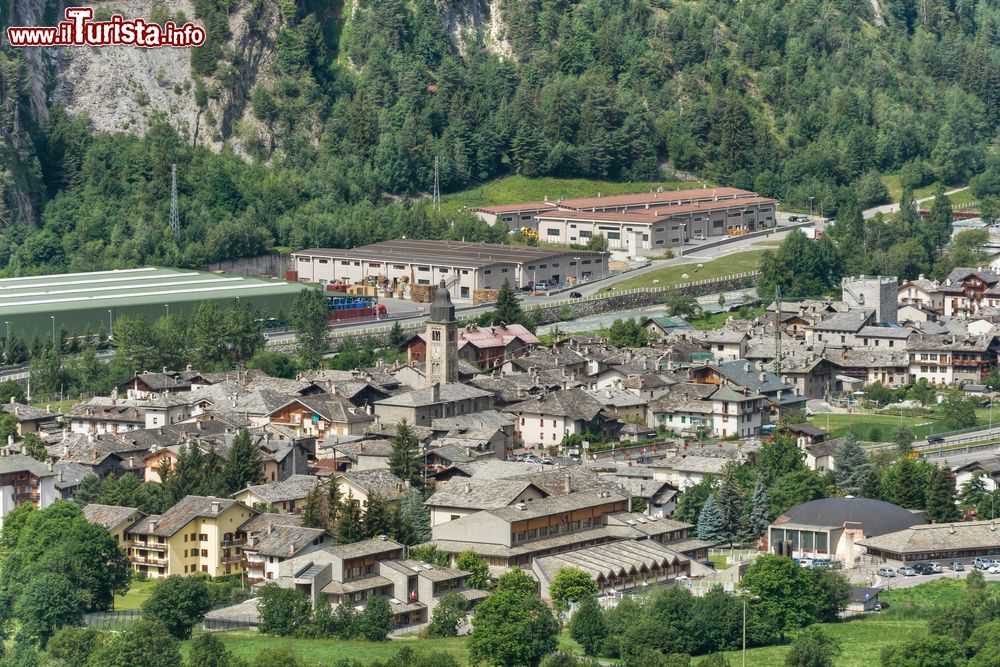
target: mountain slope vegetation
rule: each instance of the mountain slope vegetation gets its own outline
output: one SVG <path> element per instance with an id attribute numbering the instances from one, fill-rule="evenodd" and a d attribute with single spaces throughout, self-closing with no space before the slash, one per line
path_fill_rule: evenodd
<path id="1" fill-rule="evenodd" d="M 31 68 L 23 52 L 0 49 L 0 261 L 8 273 L 159 263 L 188 266 L 259 253 L 273 246 L 355 245 L 398 235 L 500 240 L 505 236 L 464 215 L 443 221 L 418 197 L 433 187 L 435 157 L 440 158 L 442 190 L 459 191 L 508 174 L 649 182 L 688 174 L 754 190 L 800 206 L 813 202 L 829 214 L 848 203 L 865 205 L 886 199 L 879 174 L 898 172 L 904 185 L 961 184 L 996 162 L 989 149 L 1000 124 L 1000 5 L 994 0 L 359 0 L 342 5 L 318 0 L 193 0 L 194 18 L 209 28 L 210 42 L 191 53 L 191 83 L 176 94 L 196 96 L 207 132 L 222 142 L 212 148 L 192 141 L 183 129 L 151 116 L 144 134 L 93 132 L 87 116 L 53 106 L 44 118 L 31 106 Z M 250 67 L 229 43 L 234 22 L 273 7 L 278 27 L 258 40 L 273 51 Z M 248 83 L 246 118 L 213 118 L 211 102 Z M 167 228 L 171 164 L 178 164 L 182 233 L 175 239 Z M 0 19 L 10 16 L 10 0 L 0 0 Z"/>

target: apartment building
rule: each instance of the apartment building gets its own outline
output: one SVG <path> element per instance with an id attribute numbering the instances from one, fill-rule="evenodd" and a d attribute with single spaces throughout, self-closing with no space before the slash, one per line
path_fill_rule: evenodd
<path id="1" fill-rule="evenodd" d="M 144 409 L 136 405 L 113 399 L 95 398 L 89 402 L 76 405 L 64 416 L 69 422 L 71 432 L 75 433 L 99 435 L 104 434 L 118 434 L 146 428 L 146 419 Z"/>
<path id="2" fill-rule="evenodd" d="M 111 535 L 116 543 L 124 547 L 125 540 L 124 536 L 127 529 L 147 515 L 138 509 L 130 507 L 96 504 L 87 504 L 83 509 L 83 513 L 88 522 L 104 526 Z"/>
<path id="3" fill-rule="evenodd" d="M 937 293 L 939 282 L 928 279 L 921 273 L 917 279 L 904 281 L 897 289 L 897 298 L 899 306 L 910 305 L 929 310 L 939 310 L 943 305 L 943 296 Z"/>
<path id="4" fill-rule="evenodd" d="M 550 393 L 509 406 L 505 409 L 516 417 L 515 432 L 518 443 L 523 446 L 558 446 L 567 435 L 581 435 L 588 432 L 611 434 L 619 428 L 620 424 L 613 411 L 607 409 L 587 391 L 580 389 L 569 389 Z"/>
<path id="5" fill-rule="evenodd" d="M 322 549 L 336 542 L 336 538 L 322 529 L 302 527 L 302 517 L 283 514 L 263 513 L 249 520 L 241 529 L 246 536 L 243 552 L 247 580 L 251 585 L 273 580 L 279 576 L 280 564 L 292 558 L 308 554 Z"/>
<path id="6" fill-rule="evenodd" d="M 435 419 L 472 414 L 490 409 L 492 404 L 493 393 L 466 384 L 455 382 L 447 382 L 395 395 L 375 402 L 375 412 L 385 423 L 397 423 L 405 419 L 409 424 L 417 426 L 430 426 Z"/>
<path id="7" fill-rule="evenodd" d="M 481 326 L 471 323 L 457 330 L 457 357 L 483 369 L 491 369 L 500 365 L 504 361 L 539 343 L 539 339 L 526 328 L 519 324 Z M 410 338 L 402 347 L 407 356 L 408 363 L 426 364 L 427 359 L 427 349 L 431 334 L 422 332 Z"/>
<path id="8" fill-rule="evenodd" d="M 258 513 L 241 503 L 231 499 L 200 496 L 187 496 L 161 515 L 151 515 L 138 521 L 124 532 L 124 543 L 134 570 L 153 578 L 200 573 L 216 576 L 241 572 L 245 537 L 241 527 Z"/>
<path id="9" fill-rule="evenodd" d="M 954 317 L 966 317 L 974 314 L 983 308 L 1000 306 L 1000 275 L 992 271 L 966 268 L 955 268 L 937 288 L 933 296 L 935 305 L 942 315 Z"/>
<path id="10" fill-rule="evenodd" d="M 275 580 L 280 587 L 299 589 L 308 596 L 313 605 L 327 604 L 335 606 L 348 602 L 360 611 L 370 597 L 379 596 L 388 599 L 392 613 L 394 629 L 402 629 L 428 622 L 442 595 L 451 592 L 460 593 L 472 604 L 487 596 L 487 592 L 466 589 L 465 581 L 470 574 L 460 570 L 403 559 L 403 544 L 387 539 L 374 539 L 350 544 L 328 546 L 321 550 L 289 559 L 279 565 L 280 576 Z"/>
<path id="11" fill-rule="evenodd" d="M 523 502 L 510 506 L 484 510 L 436 525 L 432 529 L 432 542 L 454 559 L 463 551 L 472 550 L 486 558 L 493 569 L 501 570 L 516 566 L 529 567 L 533 558 L 618 539 L 614 531 L 608 527 L 605 515 L 628 510 L 628 498 L 612 491 L 597 491 L 584 491 Z"/>
<path id="12" fill-rule="evenodd" d="M 995 336 L 969 336 L 961 337 L 950 334 L 939 335 L 916 335 L 908 342 L 909 372 L 911 381 L 916 381 L 922 378 L 934 384 L 948 384 L 965 382 L 980 383 L 997 361 L 998 343 Z"/>
<path id="13" fill-rule="evenodd" d="M 4 519 L 14 508 L 24 504 L 30 504 L 39 509 L 47 507 L 61 497 L 56 487 L 57 476 L 52 467 L 23 454 L 0 455 L 0 528 Z"/>

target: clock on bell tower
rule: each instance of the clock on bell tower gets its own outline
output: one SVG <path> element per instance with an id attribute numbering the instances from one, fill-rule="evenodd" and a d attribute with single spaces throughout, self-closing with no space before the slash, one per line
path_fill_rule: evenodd
<path id="1" fill-rule="evenodd" d="M 426 333 L 427 346 L 426 369 L 425 373 L 428 386 L 458 382 L 457 333 L 458 323 L 455 318 L 455 308 L 450 297 L 450 293 L 443 278 L 436 289 L 430 312 L 430 318 L 427 324 Z"/>

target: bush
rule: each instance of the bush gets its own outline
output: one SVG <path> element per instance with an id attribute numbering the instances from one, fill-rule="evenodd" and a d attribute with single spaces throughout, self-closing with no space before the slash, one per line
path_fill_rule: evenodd
<path id="1" fill-rule="evenodd" d="M 390 604 L 384 597 L 376 595 L 368 598 L 366 605 L 358 620 L 358 632 L 366 641 L 385 641 L 392 628 L 392 614 Z"/>
<path id="2" fill-rule="evenodd" d="M 465 619 L 468 607 L 466 599 L 460 593 L 447 593 L 441 597 L 428 625 L 427 634 L 431 637 L 452 637 L 457 636 L 461 623 Z"/>

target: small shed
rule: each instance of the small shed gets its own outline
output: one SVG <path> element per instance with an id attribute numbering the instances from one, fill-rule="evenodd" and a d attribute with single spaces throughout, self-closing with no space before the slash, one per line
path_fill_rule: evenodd
<path id="1" fill-rule="evenodd" d="M 846 611 L 850 613 L 861 613 L 874 610 L 874 606 L 878 601 L 878 597 L 883 589 L 879 587 L 851 587 L 849 590 L 849 598 Z"/>

